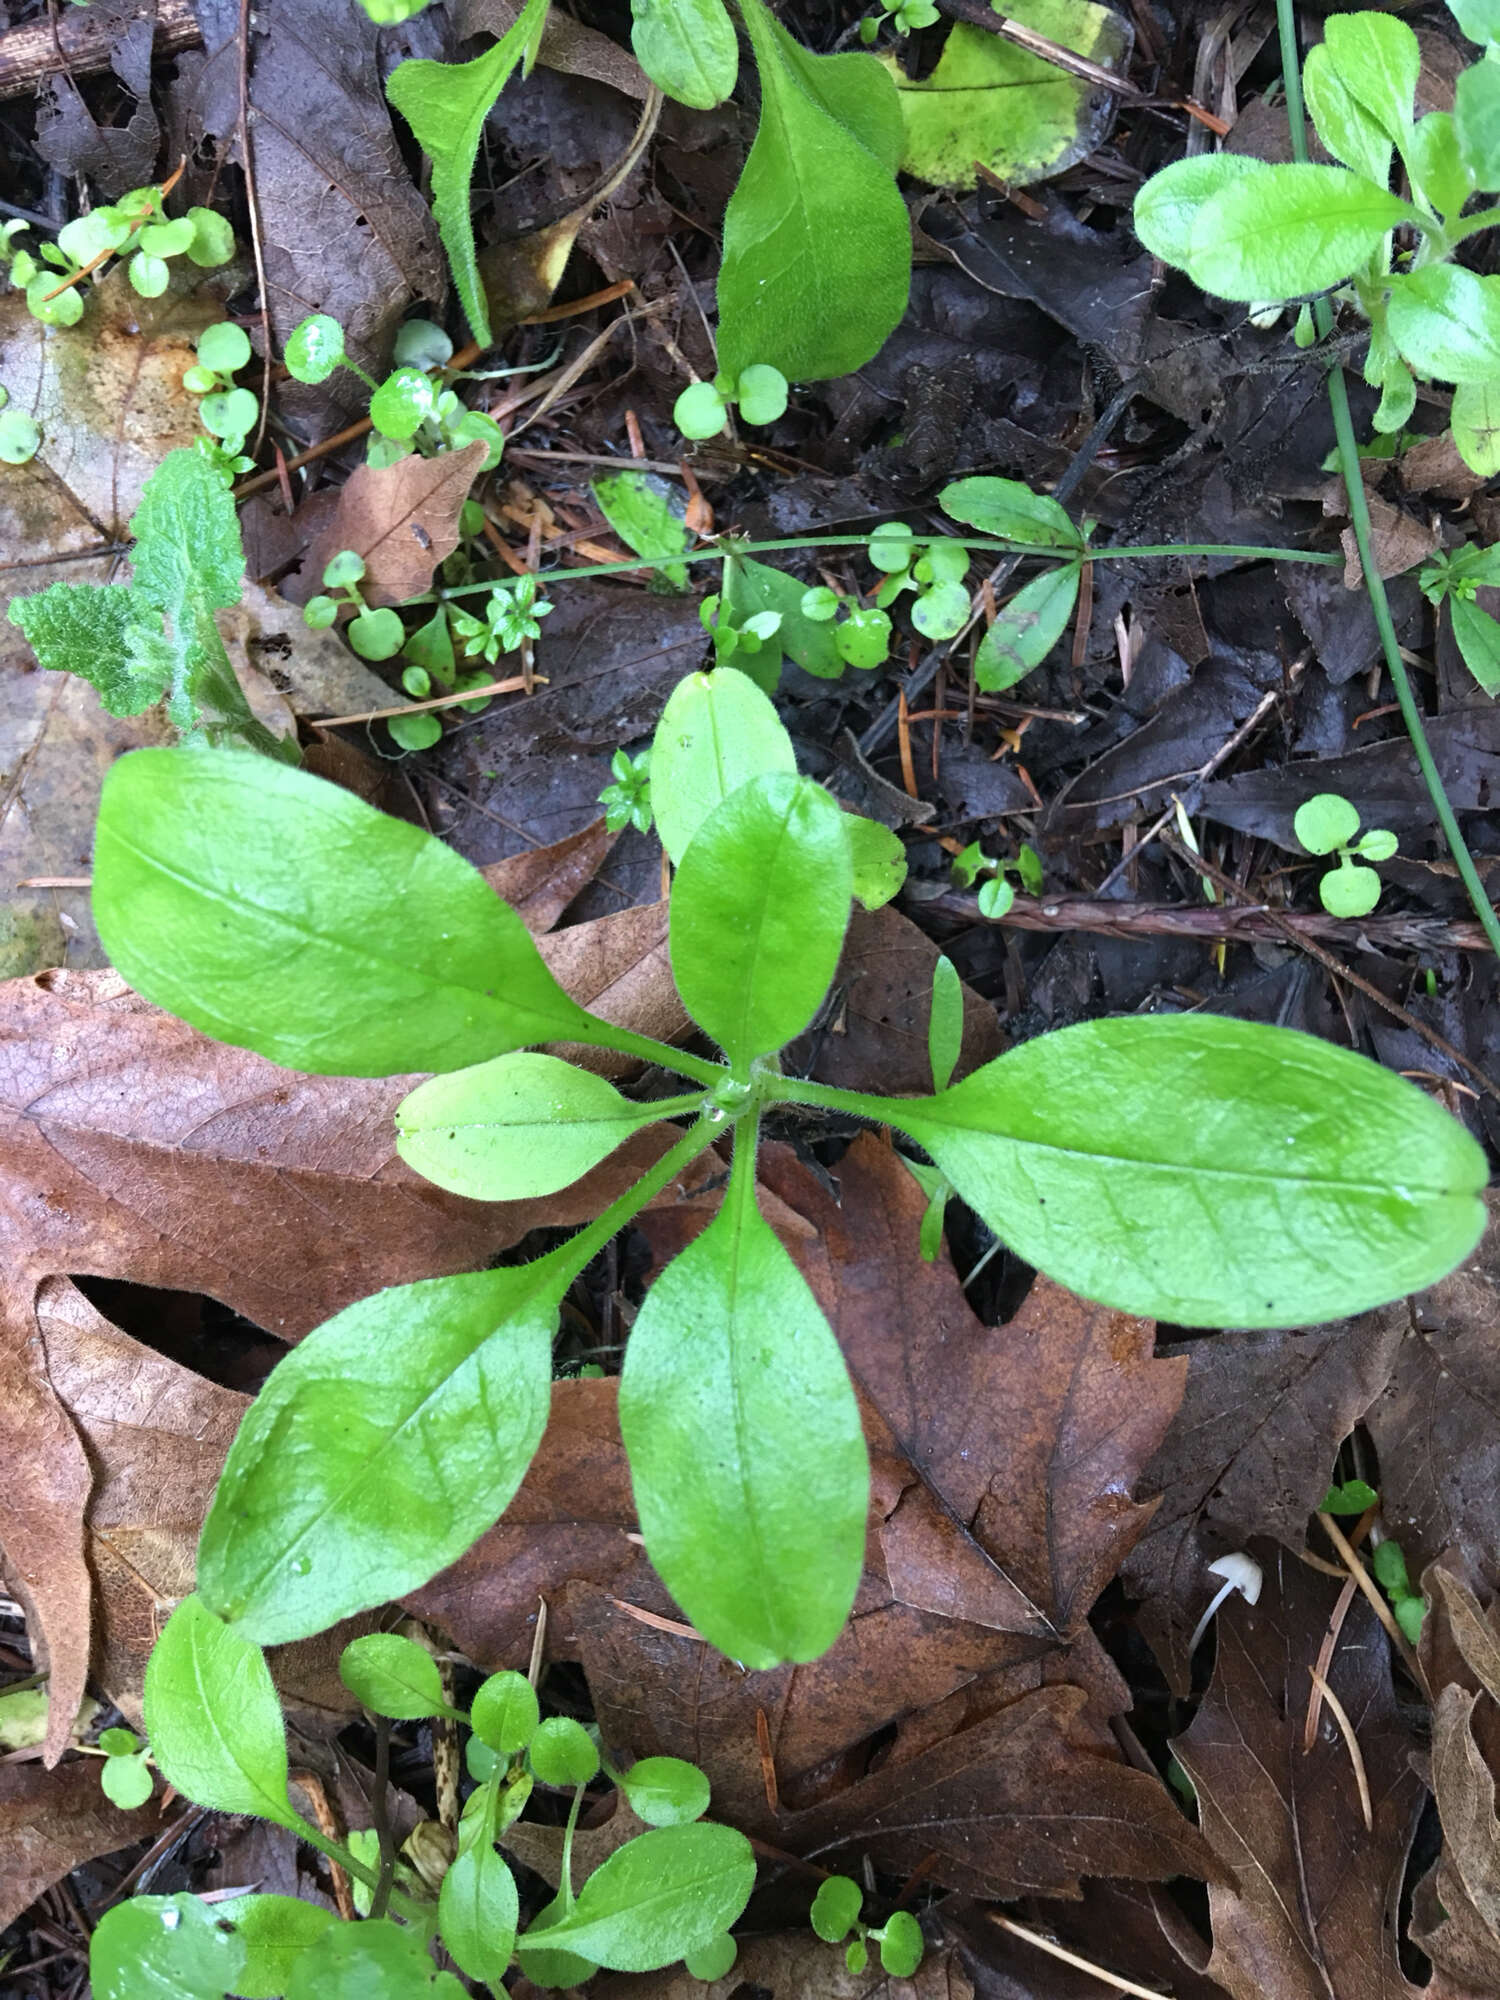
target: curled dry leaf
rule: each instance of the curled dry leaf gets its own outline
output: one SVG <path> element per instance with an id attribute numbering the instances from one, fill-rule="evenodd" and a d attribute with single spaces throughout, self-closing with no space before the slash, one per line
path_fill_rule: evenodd
<path id="1" fill-rule="evenodd" d="M 324 567 L 340 550 L 353 549 L 365 560 L 365 576 L 360 587 L 366 602 L 377 607 L 401 604 L 430 589 L 436 568 L 458 547 L 460 511 L 486 454 L 486 445 L 480 442 L 430 458 L 412 452 L 387 467 L 359 466 L 341 487 L 334 513 L 310 547 L 300 575 L 301 594 L 307 597 L 320 590 Z"/>

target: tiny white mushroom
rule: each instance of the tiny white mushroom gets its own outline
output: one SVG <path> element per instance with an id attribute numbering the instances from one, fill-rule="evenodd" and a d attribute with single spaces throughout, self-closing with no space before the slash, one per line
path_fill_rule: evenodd
<path id="1" fill-rule="evenodd" d="M 1223 1582 L 1200 1618 L 1188 1647 L 1188 1658 L 1195 1652 L 1217 1610 L 1227 1597 L 1237 1590 L 1252 1607 L 1258 1601 L 1262 1586 L 1262 1570 L 1254 1560 L 1242 1551 L 1223 1556 L 1207 1566 L 1209 1573 L 1224 1578 Z"/>

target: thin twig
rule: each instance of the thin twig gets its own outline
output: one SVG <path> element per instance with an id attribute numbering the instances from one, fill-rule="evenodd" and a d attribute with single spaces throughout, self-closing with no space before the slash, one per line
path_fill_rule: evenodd
<path id="1" fill-rule="evenodd" d="M 373 1715 L 376 1751 L 371 1805 L 379 1852 L 379 1881 L 372 1898 L 370 1913 L 372 1920 L 385 1917 L 394 1880 L 396 1853 L 389 1811 L 390 1720 L 384 1716 Z"/>
<path id="2" fill-rule="evenodd" d="M 260 210 L 255 172 L 252 134 L 253 114 L 249 98 L 248 74 L 252 0 L 240 0 L 238 47 L 238 132 L 242 171 L 244 176 L 259 300 L 259 313 L 263 345 L 263 372 L 259 416 L 251 457 L 258 456 L 263 446 L 268 415 L 273 346 L 262 241 Z"/>
<path id="3" fill-rule="evenodd" d="M 1068 1950 L 1035 1931 L 991 1910 L 989 1920 L 996 1926 L 1074 1968 L 1088 1974 L 1118 1992 L 1132 1996 L 1137 2000 L 1170 2000 L 1170 1996 L 1161 1989 L 1149 1988 L 1130 1980 Z"/>
<path id="4" fill-rule="evenodd" d="M 1342 1585 L 1321 1644 L 1314 1674 L 1314 1688 L 1309 1700 L 1304 1729 L 1303 1746 L 1304 1754 L 1310 1752 L 1315 1741 L 1320 1710 L 1322 1681 L 1329 1671 L 1331 1660 L 1349 1610 L 1357 1593 L 1357 1585 L 1353 1577 L 1344 1570 L 1313 1556 L 1308 1551 L 1298 1551 L 1303 1560 L 1339 1578 Z"/>
<path id="5" fill-rule="evenodd" d="M 1367 1832 L 1373 1832 L 1373 1815 L 1370 1791 L 1364 1762 L 1351 1721 L 1342 1703 L 1322 1674 L 1314 1667 L 1309 1667 L 1309 1674 L 1318 1692 L 1338 1723 L 1350 1756 L 1359 1797 L 1364 1825 Z"/>
<path id="6" fill-rule="evenodd" d="M 518 691 L 528 685 L 523 677 L 513 676 L 478 687 L 442 696 L 362 713 L 315 720 L 318 727 L 331 728 L 356 725 L 400 715 L 407 715 L 445 708 L 503 693 Z"/>
<path id="7" fill-rule="evenodd" d="M 1416 1684 L 1431 1698 L 1431 1690 L 1418 1657 L 1400 1629 L 1382 1593 L 1358 1554 L 1333 1517 L 1320 1511 L 1316 1517 L 1331 1542 L 1345 1563 L 1348 1571 L 1386 1631 Z"/>

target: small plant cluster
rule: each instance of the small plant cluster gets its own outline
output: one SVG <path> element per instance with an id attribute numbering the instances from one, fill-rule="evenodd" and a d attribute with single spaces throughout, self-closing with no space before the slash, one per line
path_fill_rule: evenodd
<path id="1" fill-rule="evenodd" d="M 199 416 L 209 437 L 199 445 L 227 483 L 253 468 L 254 460 L 245 455 L 245 442 L 260 416 L 260 401 L 251 390 L 235 385 L 234 376 L 251 361 L 251 342 L 242 328 L 226 320 L 207 327 L 196 342 L 196 363 L 182 375 L 183 387 L 200 398 Z"/>
<path id="2" fill-rule="evenodd" d="M 298 383 L 323 384 L 340 366 L 357 376 L 371 392 L 369 411 L 373 432 L 367 454 L 370 464 L 386 467 L 413 450 L 429 457 L 481 442 L 487 450 L 480 471 L 489 471 L 501 461 L 504 439 L 500 426 L 485 413 L 467 408 L 453 389 L 443 386 L 441 375 L 454 350 L 448 336 L 432 322 L 417 320 L 404 323 L 397 336 L 394 369 L 380 383 L 347 354 L 342 326 L 328 314 L 315 314 L 302 321 L 288 338 L 283 357 L 288 372 Z"/>
<path id="3" fill-rule="evenodd" d="M 742 371 L 736 380 L 722 373 L 711 381 L 697 381 L 679 394 L 674 407 L 674 419 L 680 432 L 689 439 L 704 440 L 721 434 L 727 429 L 729 409 L 737 404 L 744 422 L 760 426 L 776 422 L 788 407 L 788 382 L 778 370 L 765 364 L 753 364 Z"/>
<path id="4" fill-rule="evenodd" d="M 1500 693 L 1500 622 L 1476 601 L 1479 589 L 1500 587 L 1500 546 L 1483 547 L 1471 544 L 1439 553 L 1419 571 L 1419 587 L 1433 606 L 1447 605 L 1453 637 L 1468 670 L 1485 693 L 1493 697 Z"/>
<path id="5" fill-rule="evenodd" d="M 1344 918 L 1362 917 L 1375 910 L 1382 885 L 1378 873 L 1365 863 L 1390 860 L 1399 847 L 1394 832 L 1374 828 L 1359 836 L 1360 815 L 1352 803 L 1340 794 L 1322 793 L 1309 798 L 1295 811 L 1294 830 L 1298 840 L 1308 853 L 1318 856 L 1337 855 L 1339 865 L 1319 878 L 1319 899 L 1330 914 Z"/>
<path id="6" fill-rule="evenodd" d="M 1385 1593 L 1401 1632 L 1412 1646 L 1419 1644 L 1426 1613 L 1426 1603 L 1422 1593 L 1411 1585 L 1405 1553 L 1396 1539 L 1387 1535 L 1376 1544 L 1370 1560 L 1370 1569 Z M 1318 1511 L 1337 1516 L 1358 1516 L 1380 1505 L 1379 1493 L 1362 1480 L 1354 1479 L 1330 1486 Z"/>
<path id="7" fill-rule="evenodd" d="M 1148 181 L 1135 200 L 1135 229 L 1150 251 L 1186 272 L 1207 293 L 1245 302 L 1282 301 L 1332 290 L 1370 323 L 1364 379 L 1382 392 L 1374 420 L 1377 432 L 1400 433 L 1412 415 L 1419 378 L 1453 383 L 1451 422 L 1454 441 L 1465 462 L 1485 477 L 1500 470 L 1500 278 L 1480 276 L 1453 260 L 1461 245 L 1500 222 L 1500 206 L 1464 212 L 1475 190 L 1500 190 L 1500 14 L 1489 0 L 1449 0 L 1462 32 L 1486 45 L 1486 54 L 1458 78 L 1453 111 L 1414 116 L 1421 55 L 1417 35 L 1403 19 L 1371 11 L 1330 15 L 1302 70 L 1307 106 L 1324 147 L 1342 165 L 1270 164 L 1236 154 L 1202 155 L 1175 163 Z M 1408 200 L 1390 190 L 1395 155 L 1411 192 Z"/>
<path id="8" fill-rule="evenodd" d="M 830 1876 L 819 1886 L 809 1918 L 816 1936 L 833 1945 L 846 1943 L 845 1960 L 849 1971 L 857 1975 L 867 1970 L 870 1943 L 877 1944 L 882 1970 L 893 1978 L 908 1979 L 919 1969 L 923 1954 L 923 1940 L 919 1924 L 909 1912 L 897 1911 L 878 1929 L 871 1928 L 859 1918 L 865 1896 L 858 1883 L 846 1876 Z"/>
<path id="9" fill-rule="evenodd" d="M 963 887 L 971 887 L 978 881 L 977 901 L 980 914 L 992 921 L 999 921 L 1013 906 L 1016 890 L 1009 877 L 1013 875 L 1027 893 L 1033 896 L 1040 894 L 1043 883 L 1043 869 L 1040 857 L 1029 844 L 1021 843 L 1015 861 L 993 859 L 984 853 L 979 841 L 968 844 L 952 861 L 952 872 L 955 880 Z"/>
<path id="10" fill-rule="evenodd" d="M 181 256 L 200 268 L 213 268 L 229 262 L 234 252 L 233 232 L 227 221 L 214 210 L 195 205 L 183 217 L 167 218 L 164 205 L 168 189 L 154 185 L 136 189 L 64 225 L 54 243 L 42 243 L 35 254 L 15 240 L 30 227 L 22 220 L 0 225 L 0 263 L 6 264 L 11 283 L 24 291 L 28 311 L 44 324 L 63 327 L 77 325 L 85 310 L 84 279 L 94 280 L 116 259 L 125 259 L 129 281 L 139 295 L 158 298 L 169 286 L 171 261 Z"/>
<path id="11" fill-rule="evenodd" d="M 118 1805 L 140 1806 L 154 1790 L 146 1757 L 183 1797 L 220 1812 L 253 1815 L 289 1829 L 349 1871 L 362 1921 L 344 1923 L 329 1908 L 280 1895 L 249 1893 L 210 1907 L 192 1895 L 134 1897 L 106 1913 L 91 1939 L 90 1972 L 98 2000 L 146 2000 L 168 1993 L 192 2000 L 285 1995 L 287 2000 L 460 1999 L 464 1989 L 429 1956 L 437 1940 L 466 1975 L 498 1991 L 516 1962 L 535 1986 L 572 1987 L 601 1969 L 646 1972 L 683 1960 L 699 1978 L 716 1978 L 731 1969 L 737 1952 L 729 1929 L 747 1904 L 756 1877 L 753 1850 L 743 1834 L 705 1819 L 710 1784 L 698 1766 L 670 1757 L 648 1757 L 623 1770 L 602 1756 L 594 1734 L 566 1715 L 542 1718 L 535 1689 L 524 1675 L 507 1669 L 486 1678 L 466 1712 L 446 1700 L 437 1663 L 425 1648 L 396 1633 L 371 1633 L 344 1647 L 341 1679 L 380 1725 L 445 1717 L 469 1730 L 465 1759 L 474 1785 L 464 1805 L 455 1852 L 406 1844 L 426 1865 L 408 1866 L 369 1832 L 335 1843 L 301 1817 L 290 1801 L 285 1723 L 262 1649 L 228 1632 L 193 1595 L 176 1607 L 151 1655 L 144 1689 L 150 1753 L 128 1729 L 104 1732 L 103 1789 Z M 562 1837 L 558 1894 L 521 1930 L 517 1883 L 497 1846 L 539 1786 L 572 1795 Z M 616 1848 L 575 1891 L 571 1851 L 586 1789 L 603 1774 L 647 1829 Z"/>
<path id="12" fill-rule="evenodd" d="M 881 0 L 880 10 L 871 12 L 859 22 L 860 41 L 868 48 L 878 40 L 882 26 L 888 24 L 902 40 L 913 32 L 935 25 L 942 17 L 933 0 Z"/>

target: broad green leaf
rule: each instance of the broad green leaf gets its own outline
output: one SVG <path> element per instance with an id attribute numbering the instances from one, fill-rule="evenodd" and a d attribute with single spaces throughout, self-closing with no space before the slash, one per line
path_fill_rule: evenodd
<path id="1" fill-rule="evenodd" d="M 1075 562 L 1050 569 L 1027 584 L 1010 599 L 981 639 L 976 653 L 974 671 L 979 688 L 992 692 L 1004 691 L 1040 665 L 1065 631 L 1077 601 L 1080 572 Z"/>
<path id="2" fill-rule="evenodd" d="M 399 1926 L 388 1918 L 330 1925 L 296 1960 L 285 2000 L 465 2000 L 465 1990 L 453 1973 L 439 1971 L 429 1956 L 420 1929 Z"/>
<path id="3" fill-rule="evenodd" d="M 693 538 L 683 521 L 685 503 L 679 490 L 657 475 L 628 470 L 597 476 L 590 487 L 607 521 L 628 547 L 657 565 L 654 575 L 678 592 L 686 589 L 688 578 L 685 566 L 670 559 L 686 552 Z"/>
<path id="4" fill-rule="evenodd" d="M 443 1879 L 439 1897 L 439 1924 L 444 1945 L 467 1977 L 485 1983 L 499 1993 L 512 1956 L 519 1917 L 518 1891 L 509 1867 L 495 1847 L 497 1795 L 493 1787 L 484 1787 L 485 1807 L 477 1817 L 462 1822 L 458 1853 Z"/>
<path id="5" fill-rule="evenodd" d="M 964 1000 L 962 982 L 951 960 L 940 954 L 934 964 L 928 1035 L 929 1060 L 935 1091 L 947 1089 L 961 1051 L 964 1023 Z"/>
<path id="6" fill-rule="evenodd" d="M 1411 1084 L 1359 1056 L 1299 1033 L 1210 1016 L 1142 1017 L 1089 1022 L 1031 1040 L 932 1099 L 879 1101 L 880 1113 L 916 1139 L 966 1200 L 1015 1253 L 1083 1296 L 1116 1308 L 1191 1326 L 1289 1327 L 1346 1315 L 1433 1284 L 1470 1252 L 1484 1223 L 1485 1155 L 1460 1124 Z"/>
<path id="7" fill-rule="evenodd" d="M 754 778 L 724 799 L 701 825 L 682 856 L 669 908 L 669 947 L 675 983 L 689 1013 L 719 1044 L 737 1072 L 794 1038 L 810 1021 L 833 979 L 850 913 L 852 864 L 841 810 L 823 789 L 806 778 L 775 772 Z"/>
<path id="8" fill-rule="evenodd" d="M 1325 148 L 1341 163 L 1381 187 L 1389 183 L 1393 141 L 1347 84 L 1326 42 L 1310 50 L 1303 67 L 1303 86 L 1307 108 Z"/>
<path id="9" fill-rule="evenodd" d="M 389 1288 L 327 1320 L 277 1365 L 240 1425 L 203 1530 L 198 1559 L 198 1585 L 206 1601 L 240 1631 L 270 1645 L 324 1630 L 338 1619 L 417 1588 L 467 1549 L 507 1506 L 540 1440 L 548 1411 L 551 1344 L 558 1302 L 573 1272 L 564 1256 L 556 1252 L 531 1264 Z"/>
<path id="10" fill-rule="evenodd" d="M 245 576 L 244 557 L 233 496 L 202 454 L 190 449 L 169 453 L 143 488 L 141 502 L 130 522 L 134 588 L 176 618 L 188 608 L 228 609 L 239 603 Z"/>
<path id="11" fill-rule="evenodd" d="M 732 1828 L 699 1822 L 650 1830 L 621 1846 L 586 1881 L 571 1910 L 539 1935 L 535 1926 L 521 1942 L 523 1969 L 527 1941 L 544 1937 L 549 1948 L 564 1948 L 610 1970 L 641 1972 L 663 1968 L 728 1928 L 743 1911 L 755 1883 L 755 1858 L 748 1839 Z"/>
<path id="12" fill-rule="evenodd" d="M 1500 188 L 1500 61 L 1492 49 L 1488 56 L 1462 72 L 1456 82 L 1454 116 L 1460 156 L 1479 189 L 1492 192 Z"/>
<path id="13" fill-rule="evenodd" d="M 506 1055 L 475 1067 L 431 1078 L 405 1097 L 396 1114 L 399 1154 L 411 1167 L 438 1186 L 473 1199 L 491 1201 L 538 1198 L 568 1186 L 615 1150 L 630 1134 L 660 1120 L 659 1107 L 627 1101 L 607 1080 L 550 1055 L 527 1052 Z"/>
<path id="14" fill-rule="evenodd" d="M 488 307 L 478 266 L 470 209 L 471 183 L 486 116 L 523 57 L 528 71 L 547 15 L 549 0 L 529 0 L 503 37 L 481 56 L 461 65 L 417 59 L 401 63 L 387 80 L 387 94 L 432 163 L 432 208 L 453 274 L 455 287 L 474 336 L 483 348 L 490 345 L 491 335 Z"/>
<path id="15" fill-rule="evenodd" d="M 1461 155 L 1455 118 L 1450 112 L 1431 112 L 1416 122 L 1407 144 L 1407 158 L 1414 181 L 1440 214 L 1449 219 L 1457 217 L 1474 188 L 1474 180 Z"/>
<path id="16" fill-rule="evenodd" d="M 477 1692 L 471 1710 L 471 1726 L 480 1740 L 502 1755 L 510 1756 L 525 1748 L 539 1725 L 539 1706 L 535 1691 L 526 1676 L 514 1670 L 503 1670 L 488 1677 Z"/>
<path id="17" fill-rule="evenodd" d="M 829 622 L 807 618 L 801 606 L 808 586 L 786 572 L 747 557 L 728 554 L 725 565 L 724 597 L 736 623 L 763 612 L 779 613 L 782 625 L 756 661 L 757 670 L 778 651 L 817 678 L 838 679 L 844 668 Z"/>
<path id="18" fill-rule="evenodd" d="M 1354 840 L 1359 828 L 1359 813 L 1349 800 L 1337 793 L 1319 793 L 1309 798 L 1298 807 L 1294 816 L 1294 831 L 1299 842 L 1311 855 L 1327 855 Z"/>
<path id="19" fill-rule="evenodd" d="M 233 1924 L 245 1948 L 245 1964 L 236 1976 L 233 1990 L 240 2000 L 278 2000 L 290 1984 L 296 1959 L 338 1920 L 335 1912 L 321 1905 L 282 1895 L 252 1894 L 217 1907 L 220 1918 Z"/>
<path id="20" fill-rule="evenodd" d="M 145 1719 L 153 1756 L 162 1775 L 186 1798 L 220 1812 L 248 1814 L 286 1825 L 298 1824 L 287 1798 L 287 1755 L 282 1711 L 261 1648 L 223 1625 L 199 1595 L 191 1595 L 173 1611 L 147 1662 L 144 1689 Z"/>
<path id="21" fill-rule="evenodd" d="M 1448 600 L 1454 638 L 1466 666 L 1484 692 L 1492 697 L 1500 695 L 1500 621 L 1475 603 L 1460 597 L 1453 597 Z"/>
<path id="22" fill-rule="evenodd" d="M 940 505 L 950 517 L 977 528 L 983 535 L 1028 546 L 1039 546 L 1073 550 L 1083 547 L 1082 535 L 1055 498 L 1034 492 L 1022 482 L 991 476 L 973 476 L 949 483 L 938 496 Z"/>
<path id="23" fill-rule="evenodd" d="M 1486 479 L 1500 471 L 1500 375 L 1486 382 L 1462 383 L 1455 388 L 1450 409 L 1450 421 L 1454 443 L 1465 463 Z"/>
<path id="24" fill-rule="evenodd" d="M 870 911 L 883 907 L 900 891 L 908 873 L 905 848 L 898 834 L 879 822 L 847 811 L 844 817 L 851 858 L 853 894 L 865 910 Z"/>
<path id="25" fill-rule="evenodd" d="M 653 740 L 651 758 L 653 810 L 662 844 L 673 864 L 679 866 L 698 828 L 723 801 L 751 779 L 770 772 L 795 773 L 795 749 L 770 700 L 746 675 L 729 666 L 686 676 L 668 697 Z"/>
<path id="26" fill-rule="evenodd" d="M 1188 270 L 1193 227 L 1205 203 L 1238 180 L 1260 176 L 1266 164 L 1238 154 L 1202 154 L 1176 162 L 1149 178 L 1134 199 L 1133 222 L 1137 236 L 1152 254 L 1178 269 Z"/>
<path id="27" fill-rule="evenodd" d="M 985 29 L 960 21 L 951 27 L 934 70 L 921 81 L 907 76 L 894 55 L 884 59 L 899 91 L 905 129 L 902 170 L 935 185 L 971 189 L 978 183 L 980 166 L 1014 186 L 1060 173 L 1093 151 L 1105 136 L 1109 109 L 1092 85 Z M 1105 69 L 1120 67 L 1129 46 L 1119 13 L 1089 0 L 1018 0 L 1010 10 L 1023 25 Z"/>
<path id="28" fill-rule="evenodd" d="M 720 1215 L 661 1272 L 647 1294 L 626 1346 L 619 1396 L 619 1413 L 647 1555 L 689 1620 L 718 1649 L 754 1670 L 816 1658 L 835 1641 L 852 1605 L 862 1566 L 869 1475 L 858 1410 L 838 1345 L 805 1281 L 753 1203 L 753 1186 L 733 1185 Z"/>
<path id="29" fill-rule="evenodd" d="M 1283 299 L 1316 292 L 1337 284 L 1368 263 L 1392 228 L 1415 212 L 1387 190 L 1340 167 L 1309 164 L 1269 165 L 1255 175 L 1236 179 L 1202 205 L 1190 235 L 1188 272 L 1203 289 L 1230 300 Z"/>
<path id="30" fill-rule="evenodd" d="M 566 1950 L 534 1945 L 531 1940 L 545 1936 L 546 1931 L 566 1913 L 560 1894 L 535 1914 L 525 1936 L 518 1941 L 522 1971 L 534 1984 L 547 1988 L 572 1988 L 584 1984 L 598 1969 L 597 1962 Z"/>
<path id="31" fill-rule="evenodd" d="M 171 1896 L 139 1896 L 118 1904 L 102 1917 L 90 1940 L 89 1967 L 94 2000 L 223 2000 L 226 1993 L 243 1991 L 237 1982 L 246 1958 L 245 1947 L 233 1929 L 221 1926 L 223 1914 L 186 1892 Z"/>
<path id="32" fill-rule="evenodd" d="M 1455 264 L 1438 264 L 1392 279 L 1387 309 L 1388 330 L 1400 352 L 1419 374 L 1457 383 L 1486 383 L 1500 380 L 1500 278 L 1483 278 Z"/>
<path id="33" fill-rule="evenodd" d="M 162 640 L 161 612 L 129 586 L 54 584 L 43 591 L 12 600 L 9 620 L 21 629 L 44 670 L 73 672 L 93 686 L 107 712 L 117 716 L 135 716 L 163 697 L 171 680 L 171 657 Z"/>
<path id="34" fill-rule="evenodd" d="M 652 1826 L 683 1824 L 701 1819 L 710 1804 L 710 1782 L 702 1770 L 694 1764 L 669 1755 L 642 1758 L 618 1778 L 619 1786 L 638 1818 Z"/>
<path id="35" fill-rule="evenodd" d="M 1470 40 L 1477 43 L 1500 43 L 1500 0 L 1448 0 L 1448 6 L 1462 33 Z"/>
<path id="36" fill-rule="evenodd" d="M 424 831 L 378 812 L 336 785 L 247 753 L 183 748 L 138 750 L 116 762 L 105 781 L 97 830 L 93 893 L 95 919 L 113 963 L 141 995 L 215 1037 L 305 1072 L 372 1075 L 458 1068 L 535 1041 L 592 1039 L 591 1019 L 555 984 L 519 918 L 459 856 Z"/>
<path id="37" fill-rule="evenodd" d="M 353 1640 L 343 1650 L 339 1665 L 340 1680 L 366 1708 L 379 1715 L 403 1721 L 435 1717 L 447 1709 L 437 1662 L 423 1647 L 396 1633 L 370 1633 Z"/>
<path id="38" fill-rule="evenodd" d="M 878 61 L 864 53 L 813 56 L 792 38 L 761 0 L 740 0 L 759 69 L 762 101 L 757 135 L 725 215 L 719 287 L 719 364 L 734 381 L 752 364 L 774 365 L 789 381 L 821 380 L 849 374 L 872 359 L 905 311 L 911 278 L 910 219 L 894 180 L 903 138 L 897 91 Z"/>
<path id="39" fill-rule="evenodd" d="M 632 0 L 632 48 L 644 72 L 669 97 L 695 109 L 710 109 L 726 100 L 735 86 L 739 59 L 736 31 L 722 0 Z"/>
<path id="40" fill-rule="evenodd" d="M 1421 56 L 1417 37 L 1409 25 L 1391 15 L 1367 9 L 1329 16 L 1324 25 L 1324 48 L 1343 86 L 1392 142 L 1402 144 L 1412 123 Z"/>

